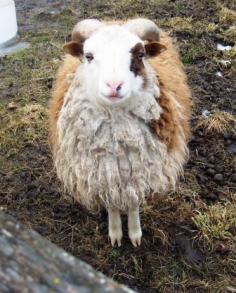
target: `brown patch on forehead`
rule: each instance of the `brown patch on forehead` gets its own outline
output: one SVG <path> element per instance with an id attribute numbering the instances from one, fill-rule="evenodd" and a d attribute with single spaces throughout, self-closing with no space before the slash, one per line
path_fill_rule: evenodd
<path id="1" fill-rule="evenodd" d="M 145 54 L 145 49 L 142 43 L 138 43 L 130 50 L 131 56 L 131 60 L 130 69 L 135 75 L 136 76 L 138 75 L 143 77 L 144 81 L 144 87 L 145 87 L 147 79 L 146 78 L 146 73 L 142 58 L 141 56 Z"/>

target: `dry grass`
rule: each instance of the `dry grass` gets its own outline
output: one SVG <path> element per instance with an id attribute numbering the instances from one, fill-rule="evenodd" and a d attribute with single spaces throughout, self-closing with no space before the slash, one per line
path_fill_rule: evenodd
<path id="1" fill-rule="evenodd" d="M 233 48 L 232 46 L 232 49 L 228 51 L 224 51 L 224 58 L 226 58 L 232 60 L 236 60 L 236 44 Z"/>
<path id="2" fill-rule="evenodd" d="M 14 113 L 10 110 L 7 111 L 3 109 L 0 110 L 0 114 L 4 112 L 3 116 L 2 125 L 0 129 L 0 149 L 5 150 L 7 156 L 11 155 L 20 151 L 23 147 L 29 143 L 35 143 L 39 138 L 46 137 L 47 133 L 45 119 L 47 115 L 47 110 L 42 105 L 38 104 L 31 104 L 14 110 Z"/>
<path id="3" fill-rule="evenodd" d="M 201 128 L 205 130 L 206 132 L 213 133 L 223 134 L 233 129 L 235 129 L 236 123 L 236 118 L 234 115 L 227 112 L 222 111 L 218 111 L 205 118 L 201 117 L 200 120 L 195 127 L 195 129 Z"/>
<path id="4" fill-rule="evenodd" d="M 236 44 L 236 25 L 233 25 L 229 27 L 223 34 L 225 40 L 231 43 L 232 43 L 232 42 Z"/>
<path id="5" fill-rule="evenodd" d="M 175 31 L 184 32 L 191 32 L 193 29 L 193 21 L 192 17 L 187 17 L 189 18 L 183 17 L 172 17 L 174 18 L 170 18 L 164 21 L 164 24 L 168 27 L 169 27 Z"/>
<path id="6" fill-rule="evenodd" d="M 232 25 L 235 24 L 236 20 L 236 11 L 229 9 L 225 7 L 222 7 L 222 8 L 219 13 L 219 17 L 220 23 L 228 24 Z"/>
<path id="7" fill-rule="evenodd" d="M 207 243 L 211 245 L 217 240 L 226 240 L 230 239 L 232 241 L 236 240 L 236 236 L 235 238 L 230 231 L 231 227 L 236 227 L 236 216 L 235 218 L 236 204 L 234 203 L 227 203 L 225 206 L 219 203 L 211 206 L 204 211 L 199 212 L 192 218 L 195 224 L 198 229 L 198 237 L 204 239 Z"/>
<path id="8" fill-rule="evenodd" d="M 47 108 L 52 82 L 62 54 L 62 46 L 72 26 L 77 20 L 85 17 L 110 18 L 123 18 L 139 16 L 148 17 L 170 28 L 172 33 L 177 32 L 178 43 L 182 57 L 185 62 L 195 97 L 198 102 L 194 109 L 198 114 L 203 108 L 212 109 L 233 109 L 227 105 L 232 99 L 230 93 L 222 88 L 233 88 L 230 75 L 222 80 L 223 86 L 216 83 L 215 73 L 218 69 L 213 61 L 213 57 L 222 58 L 222 52 L 217 52 L 211 42 L 219 31 L 225 31 L 229 41 L 234 35 L 234 24 L 220 23 L 216 25 L 212 22 L 219 11 L 210 12 L 210 17 L 202 19 L 201 11 L 206 2 L 189 0 L 189 4 L 194 5 L 194 12 L 199 8 L 199 14 L 193 17 L 182 17 L 190 14 L 186 0 L 170 1 L 165 0 L 139 1 L 135 0 L 107 1 L 72 1 L 59 15 L 43 14 L 32 16 L 27 10 L 27 17 L 20 20 L 22 24 L 28 25 L 28 21 L 35 26 L 39 19 L 47 20 L 38 31 L 21 31 L 22 37 L 31 43 L 31 48 L 1 60 L 0 83 L 1 94 L 0 105 L 1 126 L 0 130 L 0 206 L 13 213 L 29 227 L 35 229 L 56 244 L 84 260 L 111 277 L 142 292 L 205 292 L 230 292 L 230 287 L 235 288 L 236 253 L 223 256 L 214 250 L 217 245 L 235 247 L 235 190 L 231 181 L 235 160 L 232 155 L 227 152 L 223 136 L 219 135 L 217 139 L 193 130 L 196 141 L 191 146 L 190 163 L 186 166 L 185 178 L 178 185 L 176 192 L 172 194 L 159 196 L 154 200 L 142 207 L 141 218 L 144 235 L 141 247 L 136 249 L 132 247 L 127 235 L 127 224 L 124 225 L 124 237 L 121 248 L 111 247 L 107 237 L 107 216 L 91 214 L 80 206 L 66 199 L 53 171 L 52 163 L 47 145 Z M 212 133 L 224 133 L 235 128 L 235 115 L 220 111 L 205 119 L 201 117 L 198 127 L 206 129 Z M 178 246 L 177 236 L 183 232 L 196 247 L 192 252 L 194 257 L 200 250 L 205 255 L 201 267 L 195 267 L 185 259 L 190 250 Z M 221 171 L 224 176 L 223 186 L 218 185 L 206 173 L 211 155 L 216 161 L 215 167 L 224 167 Z M 224 76 L 233 72 L 232 65 L 223 70 Z M 7 107 L 11 101 L 18 107 L 11 110 Z M 219 100 L 213 98 L 218 94 L 220 89 L 223 93 Z M 206 198 L 209 192 L 214 193 L 215 199 Z M 199 181 L 199 174 L 206 177 L 203 183 Z M 221 200 L 220 193 L 224 193 L 226 200 Z M 61 26 L 52 28 L 56 22 Z M 223 54 L 232 54 L 232 50 Z"/>
<path id="9" fill-rule="evenodd" d="M 218 27 L 218 25 L 214 23 L 208 23 L 206 26 L 206 32 L 211 33 L 215 31 Z"/>

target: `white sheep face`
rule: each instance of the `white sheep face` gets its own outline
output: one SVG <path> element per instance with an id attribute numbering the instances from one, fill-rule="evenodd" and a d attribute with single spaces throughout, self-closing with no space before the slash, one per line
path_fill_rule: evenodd
<path id="1" fill-rule="evenodd" d="M 127 100 L 136 97 L 142 89 L 144 85 L 144 76 L 140 73 L 138 74 L 131 68 L 132 58 L 137 58 L 140 65 L 144 67 L 144 45 L 142 40 L 121 26 L 109 26 L 101 29 L 85 41 L 83 49 L 84 59 L 84 63 L 82 67 L 84 79 L 85 87 L 87 91 L 87 95 L 94 99 L 103 103 L 111 104 L 118 103 L 123 103 Z M 135 54 L 138 55 L 134 57 L 133 50 L 138 43 L 140 50 Z"/>
<path id="2" fill-rule="evenodd" d="M 154 79 L 151 73 L 150 67 L 146 61 L 146 57 L 153 57 L 160 53 L 166 47 L 159 43 L 159 31 L 155 24 L 148 20 L 142 19 L 131 20 L 122 25 L 108 25 L 93 19 L 88 19 L 78 23 L 74 28 L 72 34 L 72 42 L 67 43 L 64 47 L 65 52 L 80 58 L 82 62 L 77 71 L 78 78 L 87 98 L 97 102 L 109 105 L 120 105 L 130 101 L 134 101 L 138 95 L 142 95 L 144 91 L 154 87 Z M 149 40 L 144 43 L 143 40 Z"/>

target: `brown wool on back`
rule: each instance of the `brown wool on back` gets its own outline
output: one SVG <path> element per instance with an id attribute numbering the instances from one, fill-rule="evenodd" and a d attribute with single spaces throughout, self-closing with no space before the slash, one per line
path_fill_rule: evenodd
<path id="1" fill-rule="evenodd" d="M 187 141 L 190 136 L 190 132 L 189 123 L 191 111 L 191 92 L 187 82 L 186 75 L 183 70 L 182 64 L 180 61 L 179 55 L 174 46 L 171 39 L 166 33 L 162 32 L 160 36 L 160 43 L 164 45 L 167 49 L 155 58 L 150 59 L 150 63 L 157 73 L 158 78 L 160 82 L 160 90 L 161 94 L 158 100 L 163 110 L 163 113 L 160 120 L 153 123 L 154 128 L 159 136 L 167 145 L 170 151 L 174 149 L 178 148 L 178 137 L 179 128 L 181 128 L 185 135 Z M 174 99 L 177 101 L 181 108 L 177 109 L 175 104 Z"/>
<path id="2" fill-rule="evenodd" d="M 70 74 L 74 74 L 80 63 L 79 59 L 71 56 L 72 55 L 66 55 L 64 59 L 63 65 L 59 68 L 59 70 L 57 74 L 56 81 L 53 88 L 53 96 L 50 102 L 49 125 L 50 126 L 49 133 L 49 144 L 54 154 L 57 149 L 58 145 L 58 135 L 57 122 L 59 113 L 63 105 L 64 99 L 64 97 L 70 86 L 70 82 L 68 79 L 68 75 Z"/>

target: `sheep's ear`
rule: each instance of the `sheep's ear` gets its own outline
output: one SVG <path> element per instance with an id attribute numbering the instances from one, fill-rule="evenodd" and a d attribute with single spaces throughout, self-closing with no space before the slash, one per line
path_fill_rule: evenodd
<path id="1" fill-rule="evenodd" d="M 83 53 L 83 44 L 73 41 L 66 43 L 63 48 L 64 52 L 71 55 L 75 57 L 78 57 L 82 55 Z"/>
<path id="2" fill-rule="evenodd" d="M 164 51 L 166 50 L 166 46 L 165 46 L 158 42 L 152 42 L 145 44 L 145 50 L 148 58 L 149 57 L 154 57 L 158 55 Z"/>

